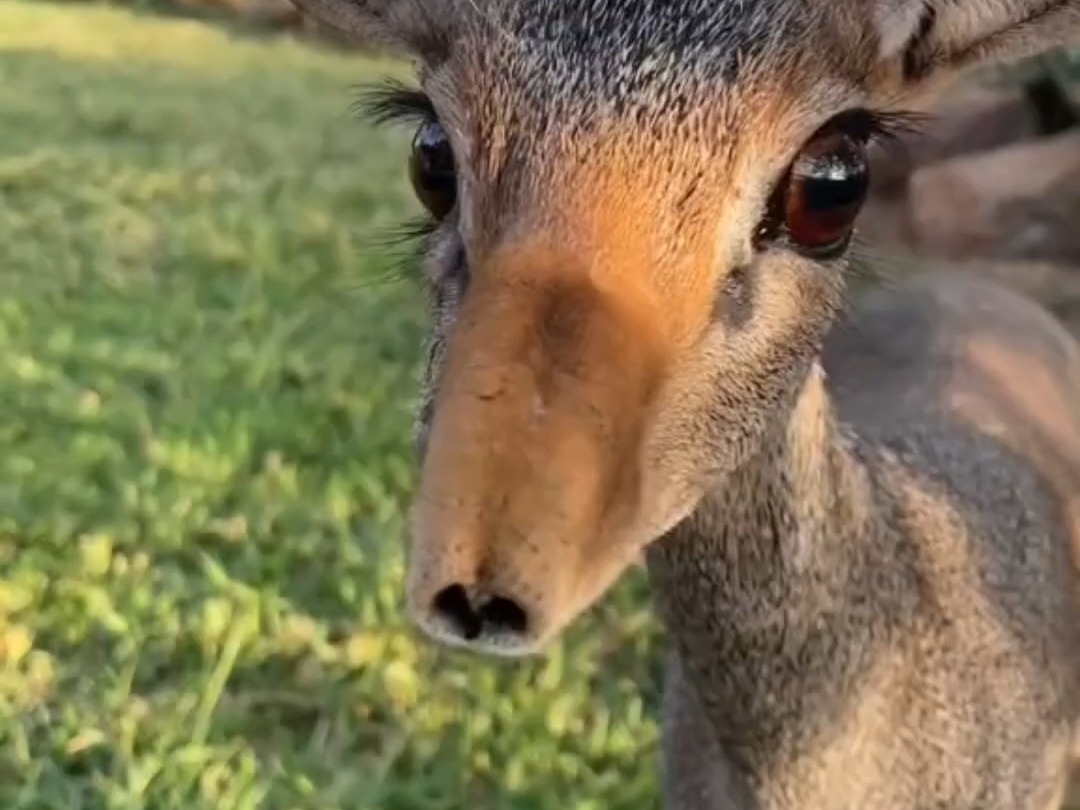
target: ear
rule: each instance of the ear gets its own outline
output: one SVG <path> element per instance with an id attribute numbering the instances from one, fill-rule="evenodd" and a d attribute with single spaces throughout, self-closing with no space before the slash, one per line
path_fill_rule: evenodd
<path id="1" fill-rule="evenodd" d="M 449 6 L 449 0 L 291 0 L 300 10 L 317 21 L 339 30 L 358 43 L 384 49 L 422 55 L 439 48 L 445 40 L 445 32 L 441 31 L 429 11 L 432 3 Z"/>
<path id="2" fill-rule="evenodd" d="M 1073 41 L 1080 45 L 1080 0 L 871 0 L 879 36 L 881 58 L 896 62 L 908 90 L 929 81 L 986 63 L 1018 60 Z"/>

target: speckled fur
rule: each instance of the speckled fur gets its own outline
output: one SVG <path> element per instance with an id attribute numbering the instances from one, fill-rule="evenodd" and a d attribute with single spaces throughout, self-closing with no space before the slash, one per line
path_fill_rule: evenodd
<path id="1" fill-rule="evenodd" d="M 758 462 L 745 467 L 648 553 L 661 612 L 677 640 L 665 730 L 668 804 L 676 808 L 1034 808 L 1058 807 L 1080 710 L 1077 653 L 1080 648 L 1075 551 L 1080 542 L 1080 352 L 1072 338 L 1037 307 L 969 278 L 937 280 L 877 295 L 832 334 L 825 353 L 830 397 L 823 372 L 811 373 L 786 431 L 765 444 Z M 1050 385 L 1019 363 L 1000 379 L 971 356 L 982 340 L 1003 352 L 1015 348 L 1032 368 L 1052 368 L 1061 383 Z M 1049 413 L 1015 402 L 1025 387 L 1036 398 L 1071 397 L 1067 442 L 1058 445 Z M 703 715 L 717 731 L 710 746 L 699 726 Z M 988 411 L 960 403 L 976 400 L 994 406 Z"/>
<path id="2" fill-rule="evenodd" d="M 672 648 L 664 711 L 664 791 L 667 810 L 1046 810 L 1060 804 L 1080 718 L 1080 347 L 1049 315 L 1026 300 L 975 279 L 942 277 L 877 292 L 838 320 L 844 295 L 844 261 L 815 262 L 781 246 L 757 250 L 752 238 L 770 190 L 800 144 L 824 119 L 853 106 L 889 107 L 976 63 L 1020 56 L 1080 35 L 1080 0 L 544 0 L 300 0 L 315 15 L 409 53 L 455 149 L 460 204 L 429 240 L 425 271 L 432 294 L 433 335 L 416 438 L 423 471 L 410 559 L 409 601 L 421 624 L 446 643 L 464 643 L 430 619 L 432 595 L 449 582 L 462 582 L 474 598 L 508 594 L 529 609 L 529 633 L 517 639 L 478 638 L 473 648 L 506 655 L 535 651 L 593 603 L 643 550 Z"/>

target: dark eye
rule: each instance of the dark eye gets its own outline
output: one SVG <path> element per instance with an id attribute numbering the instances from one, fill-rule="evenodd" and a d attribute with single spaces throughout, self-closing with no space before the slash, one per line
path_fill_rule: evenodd
<path id="1" fill-rule="evenodd" d="M 427 210 L 438 220 L 443 220 L 451 213 L 456 201 L 456 182 L 454 158 L 449 139 L 441 125 L 433 121 L 422 125 L 414 136 L 409 168 L 411 181 L 417 197 Z"/>
<path id="2" fill-rule="evenodd" d="M 809 255 L 824 258 L 839 254 L 848 246 L 855 221 L 866 199 L 869 182 L 869 172 L 865 139 L 839 129 L 831 128 L 820 132 L 807 142 L 794 160 L 773 204 L 773 218 L 778 220 L 791 244 Z"/>

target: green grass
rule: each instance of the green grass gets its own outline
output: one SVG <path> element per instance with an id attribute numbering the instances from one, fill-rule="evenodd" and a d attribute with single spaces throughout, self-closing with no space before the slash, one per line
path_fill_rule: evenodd
<path id="1" fill-rule="evenodd" d="M 402 178 L 407 133 L 372 132 L 349 114 L 355 83 L 402 71 L 398 64 L 320 51 L 288 40 L 247 38 L 203 22 L 156 18 L 120 8 L 0 1 L 0 806 L 7 810 L 264 808 L 638 810 L 656 806 L 658 640 L 638 580 L 627 582 L 543 660 L 517 665 L 450 654 L 418 639 L 401 609 L 405 513 L 413 481 L 409 430 L 425 321 L 416 284 L 387 280 L 393 258 L 370 247 L 373 230 L 416 212 Z"/>

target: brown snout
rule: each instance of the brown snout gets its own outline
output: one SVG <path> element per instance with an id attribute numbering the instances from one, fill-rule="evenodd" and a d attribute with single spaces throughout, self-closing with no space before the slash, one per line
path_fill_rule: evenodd
<path id="1" fill-rule="evenodd" d="M 415 618 L 432 636 L 446 643 L 511 654 L 531 650 L 558 631 L 628 565 L 635 551 L 626 540 L 640 502 L 641 440 L 664 363 L 663 342 L 658 331 L 654 300 L 632 278 L 601 275 L 574 263 L 533 260 L 519 254 L 485 266 L 476 276 L 461 310 L 442 373 L 415 513 L 408 596 Z"/>

